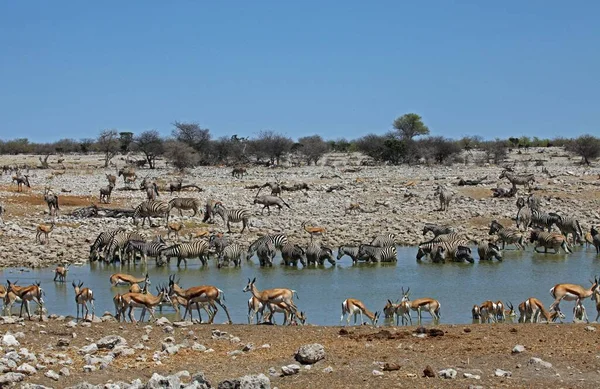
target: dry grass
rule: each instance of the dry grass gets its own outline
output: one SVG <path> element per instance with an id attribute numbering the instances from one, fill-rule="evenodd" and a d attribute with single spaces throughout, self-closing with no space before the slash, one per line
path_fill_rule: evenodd
<path id="1" fill-rule="evenodd" d="M 458 193 L 463 196 L 475 199 L 475 200 L 479 200 L 492 197 L 492 193 L 489 188 L 475 187 L 464 187 L 457 190 Z"/>

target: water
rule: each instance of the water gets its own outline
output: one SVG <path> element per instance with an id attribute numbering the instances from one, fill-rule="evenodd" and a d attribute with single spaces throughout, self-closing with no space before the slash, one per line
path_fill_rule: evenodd
<path id="1" fill-rule="evenodd" d="M 248 279 L 256 277 L 256 284 L 259 289 L 286 287 L 296 290 L 299 295 L 297 306 L 308 314 L 308 323 L 322 325 L 339 325 L 341 310 L 341 302 L 348 297 L 362 300 L 369 309 L 381 311 L 388 298 L 394 300 L 401 298 L 401 287 L 411 288 L 411 298 L 431 297 L 441 301 L 441 323 L 470 323 L 472 306 L 487 300 L 511 302 L 515 305 L 531 296 L 539 297 L 547 307 L 553 302 L 548 290 L 559 282 L 574 283 L 589 287 L 588 280 L 600 274 L 600 261 L 593 248 L 586 250 L 582 248 L 570 255 L 539 254 L 512 250 L 504 251 L 504 262 L 465 264 L 446 263 L 442 265 L 425 263 L 419 264 L 415 262 L 416 248 L 398 247 L 398 264 L 364 264 L 353 266 L 347 256 L 334 267 L 299 269 L 275 265 L 271 268 L 260 268 L 255 262 L 243 263 L 241 268 L 216 269 L 212 260 L 208 267 L 202 267 L 197 260 L 190 260 L 186 269 L 177 270 L 174 260 L 169 267 L 156 268 L 150 260 L 148 267 L 154 293 L 154 286 L 168 282 L 168 274 L 177 274 L 183 287 L 199 285 L 214 285 L 226 292 L 226 304 L 235 323 L 247 323 L 247 303 L 251 293 L 241 293 Z M 119 271 L 142 277 L 145 267 L 138 265 L 125 266 L 94 264 L 70 268 L 66 284 L 53 282 L 53 269 L 34 270 L 22 272 L 18 269 L 6 269 L 2 271 L 4 279 L 19 280 L 19 285 L 25 285 L 39 279 L 46 294 L 46 306 L 50 313 L 75 316 L 74 293 L 70 281 L 80 280 L 93 290 L 96 298 L 96 313 L 101 315 L 105 311 L 114 311 L 112 297 L 117 292 L 124 293 L 129 288 L 122 286 L 111 288 L 109 281 L 110 275 Z M 570 321 L 573 302 L 564 302 L 561 307 Z M 594 303 L 587 299 L 585 305 L 592 320 L 595 316 Z M 225 313 L 220 309 L 214 322 L 226 322 Z M 172 308 L 164 308 L 169 319 L 175 319 Z M 430 322 L 429 313 L 424 313 L 424 323 Z M 276 320 L 280 324 L 283 316 L 277 313 Z"/>

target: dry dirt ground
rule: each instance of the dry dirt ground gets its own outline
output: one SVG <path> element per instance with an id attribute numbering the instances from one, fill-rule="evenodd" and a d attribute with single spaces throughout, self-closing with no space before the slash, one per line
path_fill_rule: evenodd
<path id="1" fill-rule="evenodd" d="M 281 366 L 295 363 L 293 356 L 299 346 L 310 343 L 320 343 L 325 347 L 326 357 L 308 370 L 303 367 L 298 374 L 286 377 L 270 376 L 272 388 L 376 388 L 391 387 L 424 388 L 447 387 L 466 388 L 473 384 L 485 387 L 600 388 L 600 339 L 598 331 L 586 330 L 586 325 L 569 324 L 565 325 L 540 324 L 524 325 L 503 324 L 483 325 L 442 325 L 437 327 L 444 335 L 421 338 L 414 336 L 416 327 L 299 327 L 231 325 L 196 325 L 185 328 L 175 328 L 174 334 L 166 334 L 162 327 L 153 325 L 147 342 L 140 340 L 146 332 L 144 325 L 110 323 L 94 324 L 90 327 L 67 328 L 64 322 L 52 320 L 44 323 L 28 322 L 23 325 L 2 325 L 2 331 L 23 332 L 27 335 L 18 340 L 33 353 L 49 356 L 60 353 L 72 358 L 71 375 L 55 382 L 39 373 L 24 381 L 55 387 L 64 387 L 84 381 L 95 384 L 139 378 L 146 382 L 154 372 L 165 375 L 187 370 L 192 374 L 202 370 L 215 387 L 220 381 L 250 374 L 268 374 L 270 366 L 281 372 Z M 88 373 L 82 372 L 83 360 L 77 349 L 110 334 L 124 336 L 130 346 L 141 342 L 149 349 L 136 351 L 133 356 L 119 357 L 106 369 Z M 162 360 L 161 366 L 152 361 L 152 356 L 167 336 L 173 336 L 176 343 L 199 342 L 215 352 L 200 352 L 187 348 Z M 423 370 L 428 364 L 436 372 L 451 367 L 458 371 L 457 379 L 423 378 Z M 239 337 L 240 343 L 211 339 L 211 331 L 216 328 Z M 255 349 L 236 356 L 229 356 L 228 352 L 239 350 L 247 343 L 254 343 Z M 384 372 L 380 363 L 397 363 L 400 370 Z M 529 362 L 534 356 L 552 364 L 549 368 Z M 511 378 L 494 376 L 497 368 L 512 372 Z M 71 338 L 69 347 L 57 347 L 58 338 Z M 513 355 L 512 350 L 517 343 L 526 347 L 524 352 Z M 463 372 L 479 375 L 481 380 L 463 378 Z M 143 354 L 147 358 L 144 363 L 135 360 Z M 48 365 L 49 369 L 59 370 L 62 366 Z M 383 375 L 375 376 L 372 370 L 383 371 Z M 332 372 L 322 371 L 331 366 Z"/>

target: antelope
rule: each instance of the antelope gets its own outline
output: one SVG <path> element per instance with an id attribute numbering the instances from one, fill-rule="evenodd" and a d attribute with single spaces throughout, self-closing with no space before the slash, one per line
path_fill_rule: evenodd
<path id="1" fill-rule="evenodd" d="M 7 290 L 3 285 L 0 285 L 0 298 L 2 298 L 3 304 L 3 314 L 10 316 L 10 314 L 12 307 L 15 302 L 21 303 L 21 298 L 17 296 L 13 291 L 9 292 Z M 22 288 L 15 285 L 16 281 L 14 282 L 14 288 L 18 289 Z"/>
<path id="2" fill-rule="evenodd" d="M 592 296 L 592 300 L 594 300 L 597 313 L 597 315 L 595 321 L 597 323 L 600 317 L 600 292 L 599 290 L 595 290 L 594 294 Z"/>
<path id="3" fill-rule="evenodd" d="M 137 283 L 130 284 L 129 293 L 139 293 L 146 294 L 148 291 L 148 283 L 144 282 L 144 284 L 143 288 L 138 285 L 140 284 Z"/>
<path id="4" fill-rule="evenodd" d="M 480 305 L 481 321 L 483 323 L 497 322 L 496 311 L 497 313 L 497 307 L 495 302 L 488 300 L 486 301 Z"/>
<path id="5" fill-rule="evenodd" d="M 137 278 L 131 275 L 123 273 L 116 273 L 110 276 L 110 282 L 112 287 L 119 285 L 135 284 L 143 282 L 148 284 L 152 284 L 150 282 L 148 273 L 146 273 L 145 277 L 141 278 Z"/>
<path id="6" fill-rule="evenodd" d="M 504 307 L 504 304 L 500 300 L 496 302 L 496 309 L 494 313 L 497 321 L 502 321 L 502 322 L 506 320 L 506 315 Z"/>
<path id="7" fill-rule="evenodd" d="M 29 301 L 32 300 L 38 304 L 40 313 L 40 320 L 42 319 L 43 309 L 43 304 L 44 302 L 42 297 L 43 291 L 41 287 L 39 281 L 32 285 L 24 287 L 15 287 L 14 283 L 12 283 L 7 279 L 7 294 L 11 292 L 21 299 L 20 317 L 22 317 L 23 311 L 24 306 L 29 320 L 31 320 L 31 317 L 29 305 Z"/>
<path id="8" fill-rule="evenodd" d="M 579 299 L 573 309 L 573 313 L 574 317 L 573 322 L 584 322 L 589 323 L 589 320 L 587 315 L 585 306 L 584 306 L 580 300 Z"/>
<path id="9" fill-rule="evenodd" d="M 169 279 L 169 295 L 176 294 L 180 297 L 182 297 L 187 300 L 185 314 L 184 312 L 183 320 L 185 320 L 189 311 L 192 320 L 192 311 L 190 308 L 192 304 L 199 303 L 209 303 L 214 309 L 213 313 L 209 312 L 209 319 L 208 323 L 212 324 L 218 310 L 218 309 L 214 304 L 215 302 L 224 309 L 228 319 L 228 324 L 232 324 L 229 312 L 227 308 L 221 300 L 225 300 L 224 292 L 216 287 L 208 285 L 192 287 L 184 290 L 174 288 L 174 279 Z"/>
<path id="10" fill-rule="evenodd" d="M 371 321 L 372 325 L 376 326 L 378 321 L 379 316 L 379 312 L 371 313 L 360 300 L 350 298 L 342 301 L 342 314 L 340 320 L 341 324 L 347 314 L 347 319 L 346 324 L 349 325 L 351 316 L 355 317 L 354 318 L 354 324 L 356 324 L 357 317 L 360 313 L 361 325 L 364 325 L 363 312 Z"/>
<path id="11" fill-rule="evenodd" d="M 266 306 L 270 309 L 264 316 L 264 320 L 274 324 L 274 314 L 279 312 L 284 314 L 284 320 L 283 325 L 290 324 L 296 323 L 297 325 L 299 320 L 302 325 L 305 323 L 306 319 L 304 312 L 298 310 L 297 306 L 290 306 L 284 302 L 277 303 L 270 303 Z"/>
<path id="12" fill-rule="evenodd" d="M 210 233 L 208 230 L 200 230 L 189 234 L 189 239 L 192 240 L 196 238 L 200 238 L 207 237 L 211 234 Z"/>
<path id="13" fill-rule="evenodd" d="M 471 311 L 472 314 L 472 318 L 473 322 L 481 323 L 481 310 L 479 306 L 478 305 L 474 305 Z"/>
<path id="14" fill-rule="evenodd" d="M 399 305 L 399 300 L 395 303 L 394 303 L 389 299 L 388 299 L 386 304 L 383 309 L 384 317 L 386 319 L 393 319 L 396 314 L 396 310 Z"/>
<path id="15" fill-rule="evenodd" d="M 150 313 L 151 317 L 156 320 L 154 313 L 155 307 L 165 300 L 170 301 L 170 299 L 167 290 L 164 286 L 157 289 L 159 295 L 155 296 L 148 293 L 147 294 L 137 293 L 127 293 L 119 297 L 122 302 L 120 306 L 123 317 L 124 317 L 126 308 L 129 308 L 128 315 L 132 323 L 136 323 L 133 313 L 133 309 L 140 306 L 143 310 L 139 321 L 143 321 L 147 309 Z"/>
<path id="16" fill-rule="evenodd" d="M 563 299 L 567 301 L 573 301 L 577 300 L 578 302 L 592 296 L 594 292 L 598 290 L 599 282 L 598 278 L 596 276 L 593 281 L 589 280 L 593 285 L 588 289 L 584 289 L 582 286 L 573 284 L 558 284 L 549 290 L 551 295 L 555 300 L 550 307 L 551 312 L 553 310 L 560 311 L 559 304 Z"/>
<path id="17" fill-rule="evenodd" d="M 117 178 L 115 175 L 107 174 L 105 174 L 106 177 L 108 181 L 110 187 L 111 186 L 116 186 L 116 182 Z"/>
<path id="18" fill-rule="evenodd" d="M 77 310 L 76 321 L 79 317 L 79 306 L 82 305 L 81 311 L 82 315 L 82 319 L 86 319 L 89 313 L 89 310 L 87 306 L 88 301 L 91 305 L 92 309 L 92 322 L 95 315 L 94 299 L 92 290 L 88 288 L 82 288 L 84 282 L 79 282 L 77 285 L 73 280 L 72 284 L 75 294 L 75 299 Z M 85 316 L 84 313 L 84 308 L 85 310 Z"/>
<path id="19" fill-rule="evenodd" d="M 179 305 L 187 306 L 187 299 L 178 295 L 177 292 L 181 294 L 184 293 L 184 289 L 181 288 L 178 284 L 179 280 L 175 281 L 175 275 L 169 275 L 169 287 L 172 281 L 172 292 L 170 287 L 169 289 L 170 291 L 169 296 L 171 300 L 172 305 L 178 314 L 179 312 Z M 203 303 L 196 302 L 195 304 L 199 317 L 201 316 L 200 311 L 200 305 L 209 316 L 216 313 L 217 309 L 214 303 L 215 302 Z"/>
<path id="20" fill-rule="evenodd" d="M 174 233 L 176 238 L 179 239 L 179 232 L 184 228 L 184 224 L 180 222 L 170 222 L 172 223 L 168 223 L 167 228 L 168 226 L 168 232 L 167 237 L 169 238 L 172 232 L 173 233 Z"/>
<path id="21" fill-rule="evenodd" d="M 248 283 L 242 292 L 251 292 L 253 297 L 259 300 L 264 306 L 272 303 L 276 304 L 282 302 L 286 303 L 289 308 L 295 309 L 296 307 L 293 301 L 293 297 L 295 294 L 297 298 L 298 297 L 295 290 L 285 288 L 267 289 L 260 292 L 255 285 L 256 277 L 252 280 L 248 279 Z"/>
<path id="22" fill-rule="evenodd" d="M 531 297 L 521 304 L 524 304 L 525 316 L 522 321 L 526 322 L 528 317 L 531 323 L 537 322 L 541 322 L 540 315 L 543 315 L 543 317 L 546 321 L 546 324 L 556 320 L 562 321 L 565 317 L 560 311 L 551 309 L 548 312 L 544 307 L 543 303 L 539 299 Z M 521 311 L 521 306 L 519 308 Z"/>
<path id="23" fill-rule="evenodd" d="M 47 244 L 49 240 L 49 235 L 53 230 L 55 226 L 55 222 L 53 219 L 50 225 L 44 224 L 39 224 L 37 228 L 36 238 L 36 242 L 40 241 L 40 244 Z M 41 237 L 43 233 L 44 237 L 44 241 L 42 243 Z"/>
<path id="24" fill-rule="evenodd" d="M 413 301 L 409 300 L 410 286 L 405 293 L 403 291 L 403 296 L 401 302 L 406 302 L 410 304 L 410 310 L 417 311 L 418 315 L 418 323 L 421 324 L 421 312 L 423 309 L 427 310 L 430 314 L 434 322 L 438 322 L 440 318 L 440 310 L 441 306 L 438 300 L 430 298 L 420 298 Z M 409 314 L 409 318 L 412 325 L 412 321 Z"/>
<path id="25" fill-rule="evenodd" d="M 510 301 L 506 304 L 508 308 L 508 309 L 505 310 L 505 317 L 509 317 L 511 320 L 511 322 L 513 318 L 516 317 L 516 311 L 515 313 L 514 307 Z"/>
<path id="26" fill-rule="evenodd" d="M 312 242 L 314 235 L 324 235 L 326 231 L 327 230 L 323 227 L 315 226 L 307 226 L 305 221 L 301 225 L 305 231 L 310 234 L 311 240 Z"/>
<path id="27" fill-rule="evenodd" d="M 55 270 L 54 282 L 58 281 L 57 280 L 57 278 L 59 282 L 65 282 L 68 270 L 69 270 L 70 264 L 68 264 L 65 266 L 59 265 Z"/>
<path id="28" fill-rule="evenodd" d="M 259 323 L 260 319 L 259 317 L 263 316 L 263 310 L 264 306 L 260 301 L 259 299 L 253 296 L 252 295 L 248 301 L 248 324 L 252 324 L 255 316 L 257 325 Z"/>
<path id="29" fill-rule="evenodd" d="M 410 313 L 411 308 L 410 303 L 409 301 L 401 301 L 400 303 L 396 305 L 395 313 L 396 315 L 396 324 L 398 327 L 399 323 L 401 317 L 402 325 L 408 325 L 408 324 L 412 325 L 412 319 Z"/>

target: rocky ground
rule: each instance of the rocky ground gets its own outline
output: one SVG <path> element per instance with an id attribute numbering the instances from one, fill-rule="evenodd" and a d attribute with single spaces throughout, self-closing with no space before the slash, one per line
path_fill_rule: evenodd
<path id="1" fill-rule="evenodd" d="M 414 387 L 419 388 L 447 387 L 468 388 L 514 387 L 563 388 L 597 388 L 600 384 L 600 339 L 595 325 L 521 325 L 505 324 L 460 326 L 446 325 L 425 329 L 414 327 L 301 327 L 226 325 L 193 325 L 189 323 L 171 323 L 163 318 L 149 325 L 119 324 L 110 316 L 103 316 L 103 323 L 76 323 L 65 317 L 53 317 L 43 322 L 19 322 L 5 317 L 0 323 L 0 387 L 13 384 L 23 388 L 64 387 L 91 388 L 350 388 Z"/>
<path id="2" fill-rule="evenodd" d="M 469 156 L 469 163 L 449 166 L 359 166 L 364 157 L 358 154 L 328 154 L 318 167 L 249 168 L 249 174 L 242 179 L 233 179 L 230 167 L 204 167 L 195 169 L 182 177 L 184 182 L 199 185 L 204 191 L 187 191 L 173 196 L 191 196 L 201 199 L 203 203 L 209 198 L 218 199 L 231 208 L 244 207 L 254 212 L 249 233 L 239 234 L 240 226 L 234 225 L 232 236 L 237 241 L 248 244 L 261 234 L 285 231 L 293 242 L 306 244 L 310 238 L 301 226 L 302 222 L 326 228 L 327 232 L 322 238 L 323 243 L 333 246 L 370 241 L 376 234 L 395 233 L 399 245 L 413 245 L 423 240 L 421 229 L 425 222 L 447 224 L 478 239 L 486 238 L 490 220 L 497 219 L 508 224 L 516 214 L 515 198 L 503 199 L 492 198 L 492 188 L 499 186 L 509 188 L 508 180 L 497 181 L 503 168 L 478 162 L 481 156 L 476 154 Z M 0 176 L 0 200 L 6 207 L 5 223 L 0 228 L 0 266 L 45 266 L 68 262 L 81 263 L 87 260 L 89 245 L 101 231 L 119 226 L 133 229 L 132 220 L 107 218 L 79 219 L 67 216 L 76 208 L 99 203 L 99 189 L 107 184 L 105 173 L 116 174 L 115 166 L 104 170 L 100 155 L 78 156 L 67 155 L 60 166 L 49 160 L 53 169 L 31 169 L 29 174 L 32 187 L 18 193 L 10 175 Z M 585 230 L 599 221 L 600 190 L 599 169 L 580 166 L 578 158 L 571 157 L 558 147 L 511 152 L 507 161 L 518 173 L 536 173 L 535 193 L 542 198 L 542 204 L 547 210 L 577 215 Z M 293 209 L 284 209 L 280 214 L 260 215 L 260 206 L 251 203 L 258 190 L 244 188 L 277 180 L 288 185 L 307 183 L 310 189 L 294 192 L 284 192 L 282 196 Z M 59 194 L 61 211 L 48 245 L 34 244 L 36 225 L 50 220 L 42 194 L 47 185 Z M 160 199 L 170 200 L 172 196 L 164 189 L 178 177 L 161 162 L 156 170 L 138 169 L 138 182 L 144 177 L 155 178 L 161 187 Z M 123 180 L 119 179 L 110 207 L 133 208 L 146 198 L 144 192 L 124 190 Z M 189 210 L 183 218 L 172 217 L 185 223 L 184 235 L 200 230 L 227 231 L 220 219 L 213 225 L 202 225 L 200 216 L 192 218 Z M 437 184 L 447 185 L 457 196 L 447 212 L 434 211 L 440 206 L 432 192 Z M 37 156 L 0 156 L 0 165 L 28 164 L 36 166 Z M 459 179 L 478 179 L 487 177 L 480 186 L 456 186 Z M 360 203 L 363 212 L 344 214 L 350 203 Z M 167 234 L 164 225 L 157 228 L 143 228 L 149 237 L 156 233 Z M 117 165 L 124 166 L 124 160 L 115 158 Z M 269 193 L 266 188 L 260 193 Z"/>

